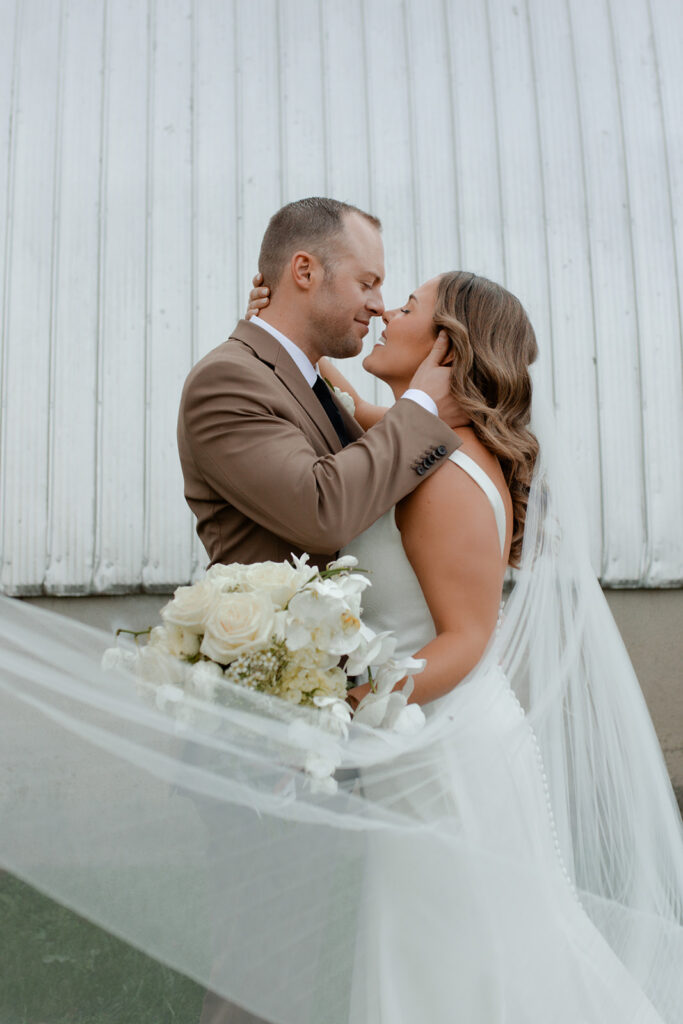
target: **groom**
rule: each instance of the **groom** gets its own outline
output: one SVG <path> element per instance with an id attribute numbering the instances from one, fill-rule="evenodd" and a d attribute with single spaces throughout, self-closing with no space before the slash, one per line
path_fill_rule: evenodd
<path id="1" fill-rule="evenodd" d="M 353 539 L 434 471 L 461 442 L 439 417 L 453 412 L 448 386 L 450 371 L 438 364 L 446 352 L 437 347 L 419 369 L 408 392 L 366 434 L 335 398 L 315 369 L 320 356 L 343 358 L 359 354 L 372 317 L 383 314 L 381 287 L 384 276 L 384 255 L 378 219 L 352 206 L 327 198 L 311 198 L 288 204 L 272 217 L 262 243 L 258 267 L 272 293 L 269 306 L 256 321 L 240 320 L 229 339 L 204 357 L 190 372 L 182 393 L 178 425 L 178 443 L 187 501 L 197 518 L 197 530 L 212 563 L 281 561 L 307 550 L 313 562 L 324 567 L 349 540 Z M 207 991 L 200 1024 L 257 1024 L 261 1019 Z"/>
<path id="2" fill-rule="evenodd" d="M 455 433 L 438 417 L 452 411 L 448 369 L 438 364 L 444 353 L 438 345 L 417 371 L 409 391 L 366 434 L 339 403 L 315 369 L 320 357 L 344 358 L 359 354 L 372 317 L 383 313 L 384 254 L 378 219 L 354 207 L 329 198 L 310 198 L 287 204 L 271 218 L 262 243 L 258 267 L 271 291 L 270 304 L 256 321 L 240 320 L 229 339 L 204 357 L 191 371 L 183 388 L 178 425 L 178 442 L 186 499 L 197 519 L 197 530 L 212 564 L 286 559 L 307 550 L 312 562 L 323 567 L 337 552 L 437 469 L 461 443 Z"/>

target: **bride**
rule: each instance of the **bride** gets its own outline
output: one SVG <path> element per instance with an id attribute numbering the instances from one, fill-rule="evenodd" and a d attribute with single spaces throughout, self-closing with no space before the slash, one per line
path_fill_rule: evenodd
<path id="1" fill-rule="evenodd" d="M 552 490 L 552 467 L 542 464 L 530 489 L 540 447 L 530 428 L 532 387 L 528 368 L 538 354 L 533 330 L 519 301 L 502 287 L 471 273 L 453 272 L 425 282 L 400 309 L 385 312 L 382 336 L 362 365 L 389 385 L 398 401 L 441 330 L 448 333 L 453 395 L 471 423 L 457 426 L 463 444 L 445 466 L 344 549 L 372 572 L 373 584 L 364 601 L 365 620 L 376 630 L 393 629 L 399 637 L 398 653 L 426 659 L 426 669 L 415 677 L 411 700 L 420 702 L 436 729 L 428 756 L 403 757 L 400 771 L 383 765 L 361 772 L 365 797 L 426 825 L 442 822 L 455 841 L 422 857 L 419 844 L 378 837 L 364 881 L 363 937 L 356 962 L 377 964 L 374 971 L 356 970 L 350 1020 L 359 1022 L 628 1021 L 675 1020 L 682 1009 L 680 975 L 683 852 L 676 812 L 664 806 L 654 830 L 671 841 L 661 861 L 672 874 L 670 887 L 657 873 L 655 849 L 624 849 L 620 828 L 647 828 L 646 821 L 619 822 L 618 800 L 629 800 L 630 779 L 618 776 L 623 758 L 659 758 L 650 735 L 648 755 L 639 746 L 619 753 L 609 705 L 602 721 L 581 721 L 621 696 L 609 693 L 611 675 L 633 674 L 583 553 L 584 571 L 563 564 L 560 511 L 567 513 Z M 526 587 L 529 608 L 511 608 L 509 629 L 502 630 L 498 618 L 506 565 L 519 566 L 529 514 L 535 554 L 526 549 L 525 562 L 537 561 Z M 362 400 L 337 369 L 325 359 L 320 372 L 354 399 L 357 420 L 368 430 L 385 411 Z M 521 621 L 548 636 L 530 641 L 523 671 L 509 644 Z M 268 291 L 256 277 L 250 299 L 252 315 L 268 301 Z M 605 621 L 607 632 L 592 634 L 578 623 L 589 615 Z M 646 729 L 648 716 L 631 681 L 633 713 Z M 555 533 L 551 559 L 537 550 L 549 526 Z M 608 672 L 601 680 L 592 675 L 601 642 Z M 508 668 L 530 712 L 526 717 L 502 668 Z M 354 707 L 370 691 L 368 683 L 349 692 Z M 565 664 L 555 664 L 550 648 L 563 646 Z M 606 780 L 616 805 L 601 805 Z M 532 582 L 552 565 L 555 578 Z M 548 740 L 544 760 L 536 733 Z M 551 793 L 545 761 L 554 768 Z M 599 753 L 591 746 L 598 736 L 605 746 Z M 577 593 L 557 598 L 563 586 Z"/>
<path id="2" fill-rule="evenodd" d="M 470 419 L 460 450 L 411 497 L 380 519 L 348 548 L 373 575 L 364 597 L 364 618 L 376 629 L 391 628 L 398 637 L 398 652 L 427 657 L 410 699 L 421 703 L 427 720 L 420 731 L 405 736 L 351 722 L 335 794 L 315 792 L 281 754 L 292 744 L 290 723 L 251 713 L 248 707 L 210 706 L 178 736 L 174 720 L 139 702 L 133 677 L 99 668 L 110 637 L 9 599 L 0 599 L 0 863 L 25 880 L 261 1019 L 279 1024 L 676 1024 L 683 1008 L 683 851 L 680 820 L 657 741 L 632 669 L 587 558 L 568 467 L 535 405 L 532 431 L 529 365 L 537 354 L 533 331 L 518 301 L 502 288 L 472 274 L 451 273 L 423 284 L 401 309 L 386 313 L 384 338 L 366 359 L 366 368 L 388 382 L 398 397 L 440 329 L 451 341 L 452 389 Z M 358 419 L 369 427 L 383 412 L 356 397 Z M 506 565 L 519 565 L 512 591 L 499 614 Z M 351 390 L 332 367 L 323 368 L 331 380 Z M 358 686 L 350 702 L 374 699 Z"/>

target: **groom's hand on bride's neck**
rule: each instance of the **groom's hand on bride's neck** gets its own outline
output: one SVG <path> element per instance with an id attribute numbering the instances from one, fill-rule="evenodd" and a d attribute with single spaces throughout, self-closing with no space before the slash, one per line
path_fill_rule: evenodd
<path id="1" fill-rule="evenodd" d="M 418 367 L 408 387 L 421 390 L 430 396 L 436 404 L 439 418 L 453 429 L 467 425 L 471 421 L 451 393 L 450 386 L 452 357 L 449 353 L 450 346 L 448 337 L 445 331 L 440 331 L 430 353 Z"/>

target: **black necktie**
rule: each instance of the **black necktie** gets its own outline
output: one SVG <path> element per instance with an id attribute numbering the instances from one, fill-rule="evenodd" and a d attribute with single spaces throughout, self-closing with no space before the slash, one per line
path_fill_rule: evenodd
<path id="1" fill-rule="evenodd" d="M 331 396 L 329 387 L 321 377 L 318 375 L 312 389 L 325 411 L 336 432 L 343 447 L 349 444 L 351 440 L 346 431 L 344 425 L 341 415 Z"/>

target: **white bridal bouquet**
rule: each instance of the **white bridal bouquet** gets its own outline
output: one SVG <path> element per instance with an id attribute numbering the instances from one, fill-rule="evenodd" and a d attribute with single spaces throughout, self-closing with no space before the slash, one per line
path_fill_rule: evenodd
<path id="1" fill-rule="evenodd" d="M 306 553 L 290 562 L 214 565 L 195 585 L 178 587 L 171 600 L 161 609 L 162 625 L 135 634 L 136 649 L 113 648 L 104 653 L 103 666 L 108 669 L 120 664 L 133 669 L 160 709 L 173 715 L 181 728 L 194 722 L 203 703 L 229 706 L 241 687 L 267 696 L 269 712 L 281 702 L 303 709 L 299 721 L 292 719 L 292 733 L 304 737 L 313 711 L 315 724 L 340 739 L 347 738 L 350 719 L 372 727 L 412 734 L 425 723 L 420 706 L 406 703 L 413 687 L 411 676 L 422 670 L 426 662 L 410 658 L 399 661 L 393 658 L 397 639 L 389 632 L 375 633 L 362 622 L 361 593 L 371 584 L 350 555 L 329 563 L 324 571 L 310 565 Z M 324 752 L 312 748 L 302 766 L 320 790 L 333 791 L 337 786 L 331 777 L 341 758 L 339 747 L 326 745 Z M 346 699 L 347 688 L 368 680 L 372 688 L 353 713 Z M 409 679 L 401 691 L 393 687 L 407 675 Z M 141 635 L 148 635 L 146 645 L 136 643 Z"/>

